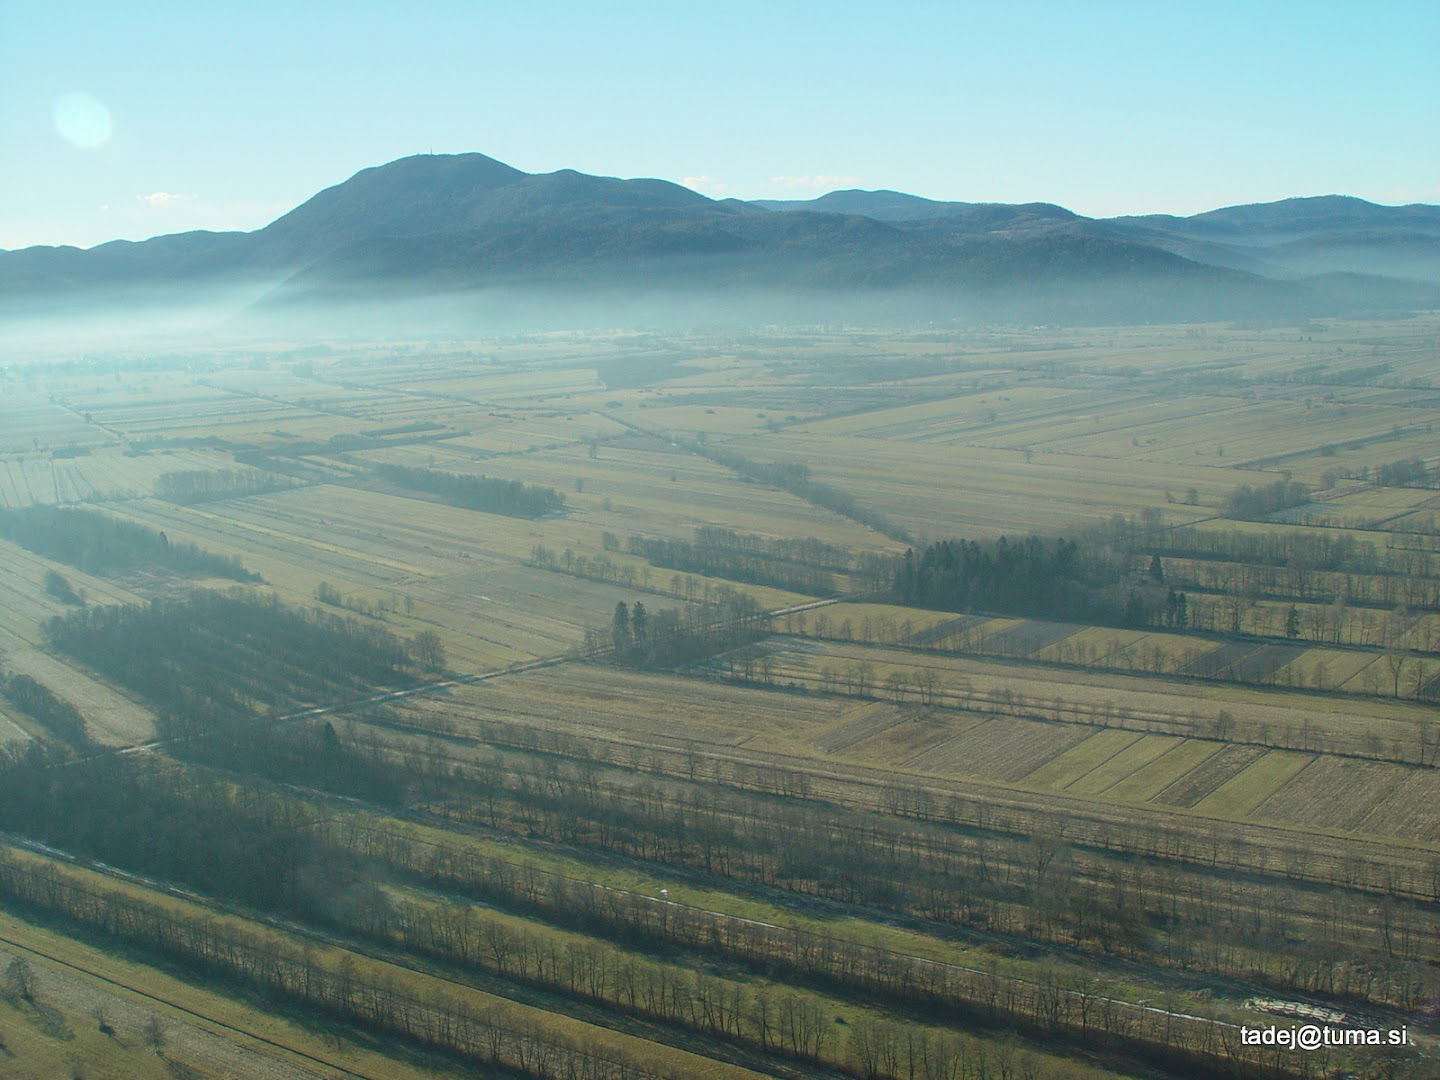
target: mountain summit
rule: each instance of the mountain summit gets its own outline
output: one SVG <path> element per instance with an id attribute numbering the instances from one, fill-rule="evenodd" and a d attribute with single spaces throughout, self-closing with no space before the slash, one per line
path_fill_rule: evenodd
<path id="1" fill-rule="evenodd" d="M 302 261 L 364 239 L 462 233 L 502 223 L 592 222 L 626 210 L 666 211 L 714 205 L 707 197 L 662 179 L 626 180 L 588 175 L 567 169 L 547 174 L 529 174 L 479 153 L 455 155 L 424 155 L 405 158 L 359 172 L 346 181 L 321 192 L 258 232 L 256 239 L 272 260 Z"/>

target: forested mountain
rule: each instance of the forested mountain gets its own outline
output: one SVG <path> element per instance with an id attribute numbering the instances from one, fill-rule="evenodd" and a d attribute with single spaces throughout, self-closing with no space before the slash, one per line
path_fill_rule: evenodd
<path id="1" fill-rule="evenodd" d="M 1348 196 L 1331 195 L 1223 208 L 1187 217 L 1160 215 L 1115 218 L 1107 222 L 1116 235 L 1154 244 L 1191 258 L 1280 277 L 1332 273 L 1355 273 L 1413 279 L 1440 284 L 1440 207 L 1423 204 L 1387 206 Z"/>
<path id="2" fill-rule="evenodd" d="M 360 171 L 253 233 L 179 233 L 139 242 L 117 241 L 88 249 L 37 247 L 0 254 L 0 312 L 23 314 L 69 300 L 124 297 L 159 305 L 180 303 L 199 288 L 245 283 L 264 293 L 258 310 L 272 314 L 305 305 L 504 288 L 534 292 L 550 304 L 568 296 L 651 290 L 735 302 L 756 295 L 800 297 L 816 313 L 866 311 L 865 296 L 900 315 L 1071 321 L 1144 321 L 1314 315 L 1440 305 L 1440 246 L 1440 207 L 1385 207 L 1340 196 L 1228 208 L 1184 218 L 1159 215 L 1094 221 L 1055 205 L 943 202 L 892 191 L 837 191 L 810 201 L 715 200 L 666 180 L 605 178 L 568 170 L 531 175 L 481 154 L 414 156 Z"/>

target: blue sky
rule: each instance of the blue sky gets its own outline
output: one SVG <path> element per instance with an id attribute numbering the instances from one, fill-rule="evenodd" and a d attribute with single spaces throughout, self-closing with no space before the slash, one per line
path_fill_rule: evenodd
<path id="1" fill-rule="evenodd" d="M 1304 3 L 844 3 L 519 3 L 365 2 L 134 3 L 0 0 L 0 248 L 142 237 L 192 228 L 254 228 L 359 169 L 413 153 L 479 151 L 531 172 L 568 167 L 608 175 L 665 177 L 717 196 L 809 198 L 837 187 L 889 188 L 966 201 L 1056 201 L 1081 213 L 1192 212 L 1227 204 L 1341 191 L 1385 202 L 1440 201 L 1440 2 Z"/>

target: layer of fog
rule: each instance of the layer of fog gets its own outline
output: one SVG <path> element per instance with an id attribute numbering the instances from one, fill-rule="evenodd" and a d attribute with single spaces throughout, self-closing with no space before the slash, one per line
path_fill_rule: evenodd
<path id="1" fill-rule="evenodd" d="M 769 326 L 906 327 L 942 325 L 1115 325 L 1248 320 L 1297 321 L 1340 312 L 1307 287 L 1274 284 L 1274 293 L 1245 296 L 1224 289 L 1129 278 L 982 291 L 932 288 L 806 289 L 752 286 L 700 289 L 651 283 L 604 287 L 508 285 L 434 292 L 379 288 L 321 298 L 276 300 L 271 280 L 183 290 L 169 287 L 67 300 L 31 298 L 0 307 L 0 366 L 98 352 L 139 351 L 199 343 L 212 348 L 255 344 L 435 340 L 547 331 L 734 329 Z M 1353 278 L 1345 282 L 1345 313 L 1401 313 L 1392 301 L 1369 303 L 1367 281 Z M 1424 294 L 1417 294 L 1414 306 L 1429 307 Z"/>

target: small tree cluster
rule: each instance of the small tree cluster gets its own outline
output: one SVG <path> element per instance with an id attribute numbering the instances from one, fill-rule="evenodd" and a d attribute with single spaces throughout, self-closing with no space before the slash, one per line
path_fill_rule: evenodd
<path id="1" fill-rule="evenodd" d="M 607 631 L 590 630 L 587 634 L 587 651 L 592 655 L 608 654 L 617 664 L 646 669 L 665 669 L 683 666 L 755 640 L 763 631 L 758 621 L 759 606 L 747 595 L 731 590 L 723 590 L 720 602 L 697 605 L 686 609 L 666 609 L 651 613 L 639 600 L 632 605 L 618 603 Z"/>

